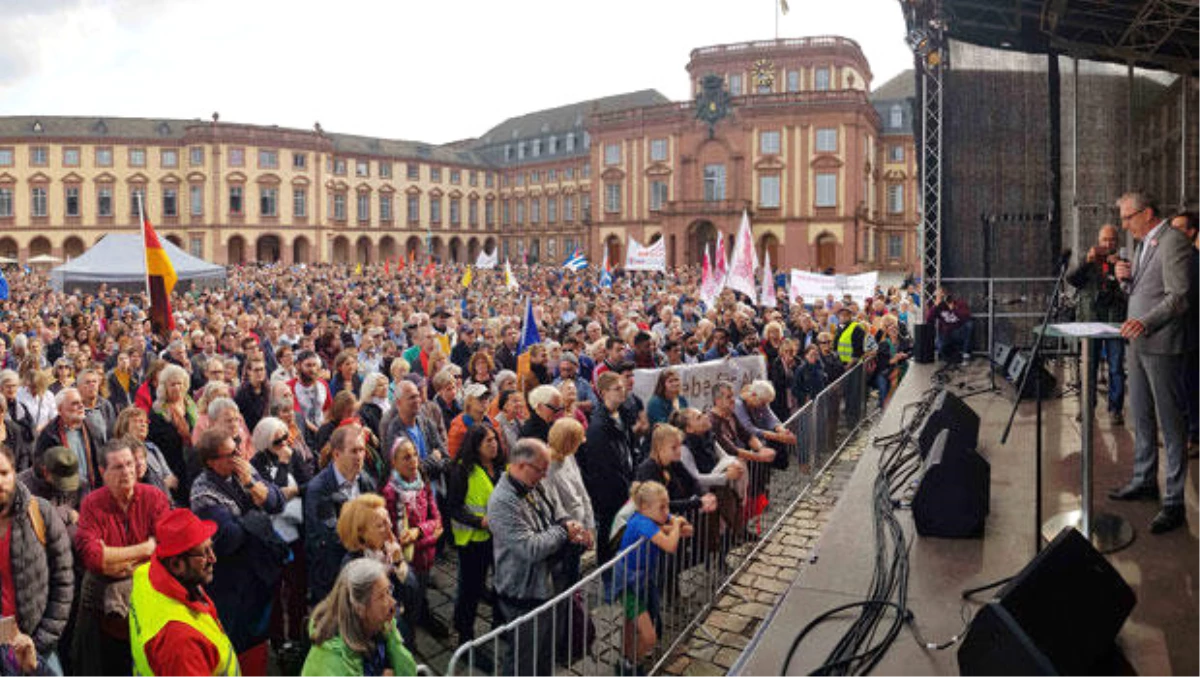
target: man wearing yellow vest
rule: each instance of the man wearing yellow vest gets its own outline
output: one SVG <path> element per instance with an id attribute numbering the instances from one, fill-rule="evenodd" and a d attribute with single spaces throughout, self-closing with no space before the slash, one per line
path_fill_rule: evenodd
<path id="1" fill-rule="evenodd" d="M 202 587 L 211 582 L 216 557 L 212 547 L 212 537 L 218 529 L 214 522 L 200 520 L 188 509 L 178 508 L 165 515 L 156 526 L 157 545 L 152 560 L 134 570 L 129 620 L 135 675 L 241 675 L 232 644 L 219 622 L 216 607 Z"/>

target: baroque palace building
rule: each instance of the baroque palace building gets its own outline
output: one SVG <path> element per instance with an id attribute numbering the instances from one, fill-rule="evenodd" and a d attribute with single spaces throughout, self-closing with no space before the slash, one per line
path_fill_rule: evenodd
<path id="1" fill-rule="evenodd" d="M 913 77 L 908 71 L 872 92 L 870 68 L 857 43 L 841 37 L 809 37 L 707 47 L 693 50 L 687 71 L 696 99 L 674 103 L 653 90 L 617 95 L 523 115 L 504 121 L 478 138 L 440 145 L 332 133 L 219 121 L 52 116 L 0 117 L 0 255 L 25 261 L 40 254 L 74 258 L 109 231 L 137 231 L 139 198 L 160 234 L 192 254 L 219 263 L 376 262 L 401 256 L 465 263 L 496 249 L 512 260 L 558 261 L 580 246 L 596 264 L 607 253 L 614 266 L 622 261 L 628 237 L 647 245 L 665 237 L 668 265 L 698 263 L 720 232 L 731 242 L 745 209 L 750 215 L 760 256 L 769 251 L 773 267 L 815 270 L 908 272 L 917 268 L 917 158 L 913 141 Z"/>

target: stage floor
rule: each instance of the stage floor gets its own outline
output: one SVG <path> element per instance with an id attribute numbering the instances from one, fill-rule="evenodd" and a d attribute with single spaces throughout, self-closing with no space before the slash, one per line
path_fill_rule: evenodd
<path id="1" fill-rule="evenodd" d="M 960 633 L 982 602 L 962 602 L 960 591 L 1017 573 L 1035 553 L 1035 404 L 1023 401 L 1006 446 L 999 443 L 1011 408 L 1013 387 L 998 378 L 1001 392 L 976 394 L 965 400 L 980 417 L 980 451 L 991 463 L 991 504 L 984 538 L 957 540 L 918 537 L 908 510 L 898 512 L 911 546 L 908 603 L 925 642 L 941 643 Z M 1137 595 L 1138 602 L 1116 641 L 1131 669 L 1138 674 L 1200 674 L 1198 655 L 1198 534 L 1196 460 L 1190 461 L 1186 497 L 1188 526 L 1163 535 L 1152 535 L 1147 528 L 1158 507 L 1156 502 L 1121 503 L 1107 499 L 1107 490 L 1126 481 L 1132 466 L 1133 429 L 1111 425 L 1102 405 L 1094 429 L 1094 509 L 1120 515 L 1131 522 L 1137 535 L 1131 546 L 1107 556 Z M 784 673 L 783 660 L 797 633 L 814 617 L 838 605 L 864 599 L 875 562 L 870 496 L 880 450 L 873 446 L 865 451 L 816 549 L 818 560 L 804 569 L 735 667 L 737 674 L 807 674 L 822 663 L 853 617 L 847 615 L 823 624 L 806 638 Z M 1044 402 L 1043 518 L 1080 506 L 1080 449 L 1079 396 L 1073 393 Z M 873 673 L 957 675 L 956 645 L 944 651 L 927 650 L 905 628 Z M 899 430 L 903 405 L 921 398 L 937 365 L 913 365 L 872 434 L 877 438 Z M 987 361 L 977 357 L 970 365 L 951 371 L 950 389 L 957 394 L 988 386 Z M 975 596 L 985 602 L 990 593 Z"/>

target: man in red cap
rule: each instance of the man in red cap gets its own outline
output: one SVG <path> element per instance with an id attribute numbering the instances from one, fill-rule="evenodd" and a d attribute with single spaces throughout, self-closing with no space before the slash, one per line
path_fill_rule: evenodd
<path id="1" fill-rule="evenodd" d="M 240 670 L 233 646 L 220 623 L 215 605 L 202 587 L 211 581 L 216 557 L 211 543 L 218 526 L 213 522 L 200 520 L 188 509 L 180 508 L 171 511 L 159 521 L 156 527 L 157 546 L 151 560 L 134 571 L 129 620 L 135 675 L 240 675 Z"/>

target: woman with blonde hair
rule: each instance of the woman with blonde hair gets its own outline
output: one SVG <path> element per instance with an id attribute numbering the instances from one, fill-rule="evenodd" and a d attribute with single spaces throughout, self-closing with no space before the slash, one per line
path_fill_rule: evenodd
<path id="1" fill-rule="evenodd" d="M 179 486 L 179 479 L 172 472 L 161 450 L 151 441 L 147 439 L 149 431 L 149 415 L 136 407 L 129 405 L 118 414 L 113 432 L 113 438 L 130 438 L 140 443 L 144 447 L 147 466 L 147 472 L 140 475 L 138 480 L 160 487 L 166 492 L 174 491 Z"/>
<path id="2" fill-rule="evenodd" d="M 542 487 L 556 495 L 560 504 L 567 516 L 583 525 L 590 535 L 590 539 L 594 540 L 596 528 L 593 510 L 581 473 L 574 455 L 585 440 L 586 428 L 574 418 L 564 417 L 555 421 L 551 427 L 548 438 L 548 445 L 551 450 L 551 462 Z M 552 573 L 556 593 L 561 592 L 579 579 L 581 557 L 585 548 L 571 543 L 563 552 L 561 560 Z"/>
<path id="3" fill-rule="evenodd" d="M 52 371 L 39 369 L 37 356 L 30 355 L 20 362 L 19 371 L 21 385 L 17 392 L 16 400 L 22 410 L 28 414 L 34 426 L 35 436 L 57 415 L 54 394 L 48 390 L 53 380 Z"/>
<path id="4" fill-rule="evenodd" d="M 404 549 L 397 535 L 398 529 L 393 526 L 384 497 L 374 493 L 359 495 L 344 505 L 338 518 L 337 529 L 339 539 L 347 551 L 346 562 L 362 558 L 377 561 L 389 567 L 389 576 L 392 580 L 395 599 L 402 606 L 397 610 L 403 614 L 405 622 L 399 626 L 406 643 L 412 645 L 415 605 L 403 606 L 401 594 L 420 588 L 404 555 Z M 407 530 L 407 523 L 401 522 L 399 531 Z M 403 597 L 411 599 L 411 595 L 405 593 Z"/>
<path id="5" fill-rule="evenodd" d="M 167 364 L 158 375 L 156 396 L 149 415 L 148 439 L 160 449 L 172 473 L 181 481 L 173 494 L 177 504 L 186 505 L 190 495 L 190 477 L 187 471 L 186 450 L 191 448 L 192 433 L 198 418 L 196 405 L 187 392 L 191 378 L 184 369 L 174 364 Z"/>
<path id="6" fill-rule="evenodd" d="M 303 667 L 301 675 L 381 675 L 388 671 L 396 675 L 412 675 L 416 673 L 416 662 L 404 644 L 395 622 L 395 602 L 390 592 L 389 567 L 377 560 L 364 558 L 350 562 L 342 568 L 330 593 L 313 610 L 310 624 L 312 645 Z"/>

